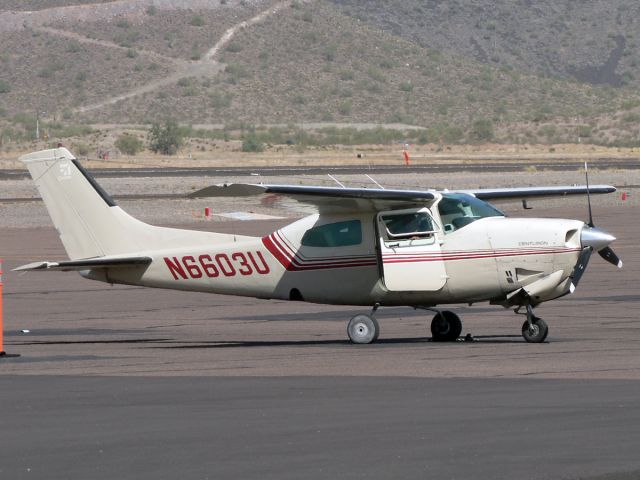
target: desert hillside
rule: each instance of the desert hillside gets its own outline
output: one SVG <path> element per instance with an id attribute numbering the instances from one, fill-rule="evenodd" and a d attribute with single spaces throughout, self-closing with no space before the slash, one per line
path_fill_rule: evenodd
<path id="1" fill-rule="evenodd" d="M 255 0 L 131 0 L 83 2 L 79 0 L 5 0 L 0 2 L 0 139 L 2 147 L 34 139 L 36 119 L 51 137 L 86 135 L 94 124 L 147 125 L 170 117 L 180 122 L 243 132 L 245 127 L 276 125 L 307 129 L 312 125 L 402 124 L 422 128 L 423 134 L 413 139 L 423 143 L 585 143 L 626 147 L 640 146 L 639 51 L 636 42 L 640 5 L 630 0 L 582 2 L 569 1 L 455 1 Z"/>

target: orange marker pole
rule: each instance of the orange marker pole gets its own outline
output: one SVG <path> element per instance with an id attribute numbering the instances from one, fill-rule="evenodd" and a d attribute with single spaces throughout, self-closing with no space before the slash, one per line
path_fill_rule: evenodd
<path id="1" fill-rule="evenodd" d="M 2 261 L 0 258 L 0 356 L 6 355 L 6 352 L 4 351 L 3 338 L 3 302 L 2 304 L 3 296 L 3 288 L 2 273 L 3 275 L 2 266 Z"/>

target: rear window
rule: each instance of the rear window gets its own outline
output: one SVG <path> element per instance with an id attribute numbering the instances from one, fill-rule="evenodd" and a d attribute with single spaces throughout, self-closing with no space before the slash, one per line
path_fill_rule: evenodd
<path id="1" fill-rule="evenodd" d="M 322 225 L 309 229 L 303 236 L 301 242 L 302 246 L 319 247 L 338 247 L 356 245 L 362 243 L 362 235 L 361 222 L 357 220 L 346 221 Z"/>

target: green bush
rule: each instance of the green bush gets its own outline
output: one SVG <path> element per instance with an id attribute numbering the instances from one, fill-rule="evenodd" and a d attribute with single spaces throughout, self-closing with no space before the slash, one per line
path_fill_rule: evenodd
<path id="1" fill-rule="evenodd" d="M 245 136 L 242 145 L 242 152 L 262 152 L 264 149 L 264 145 L 258 138 L 254 132 L 252 132 Z"/>
<path id="2" fill-rule="evenodd" d="M 414 87 L 412 83 L 410 82 L 401 82 L 399 86 L 400 90 L 404 92 L 412 92 Z"/>
<path id="3" fill-rule="evenodd" d="M 4 80 L 0 80 L 0 94 L 5 93 L 9 93 L 11 90 L 11 86 L 8 82 Z"/>
<path id="4" fill-rule="evenodd" d="M 578 136 L 581 137 L 591 137 L 592 131 L 590 126 L 584 125 L 578 127 Z"/>
<path id="5" fill-rule="evenodd" d="M 200 27 L 205 25 L 205 21 L 203 17 L 201 15 L 197 15 L 193 17 L 192 17 L 189 23 L 192 26 Z"/>
<path id="6" fill-rule="evenodd" d="M 385 83 L 386 79 L 383 73 L 378 69 L 374 67 L 370 67 L 367 71 L 367 73 L 371 79 L 372 79 L 378 82 Z"/>
<path id="7" fill-rule="evenodd" d="M 338 107 L 338 112 L 342 115 L 346 116 L 351 114 L 351 111 L 352 107 L 351 102 L 347 100 L 347 101 L 342 102 Z"/>
<path id="8" fill-rule="evenodd" d="M 125 133 L 125 134 L 119 136 L 115 143 L 116 148 L 121 152 L 126 155 L 135 155 L 145 148 L 143 142 L 135 136 L 130 134 Z"/>
<path id="9" fill-rule="evenodd" d="M 233 96 L 232 94 L 228 94 L 216 92 L 212 92 L 209 96 L 211 100 L 211 106 L 216 109 L 230 107 L 232 103 Z"/>
<path id="10" fill-rule="evenodd" d="M 475 121 L 474 121 L 471 127 L 470 134 L 471 139 L 475 141 L 490 141 L 493 137 L 493 125 L 491 120 L 485 119 L 480 119 Z"/>
<path id="11" fill-rule="evenodd" d="M 149 147 L 152 151 L 166 155 L 173 155 L 179 150 L 183 143 L 184 135 L 177 123 L 173 120 L 167 119 L 162 126 L 158 123 L 154 123 L 150 129 L 148 134 L 149 142 Z"/>
<path id="12" fill-rule="evenodd" d="M 626 114 L 622 116 L 622 121 L 626 123 L 636 123 L 640 122 L 640 113 L 635 112 L 631 112 Z"/>
<path id="13" fill-rule="evenodd" d="M 227 82 L 231 84 L 236 84 L 240 79 L 245 78 L 249 76 L 247 69 L 242 65 L 236 64 L 228 64 L 225 68 L 225 72 L 227 75 Z"/>
<path id="14" fill-rule="evenodd" d="M 126 48 L 131 48 L 135 42 L 141 39 L 141 34 L 136 30 L 125 30 L 116 33 L 113 38 L 114 43 Z"/>
<path id="15" fill-rule="evenodd" d="M 557 134 L 557 128 L 553 125 L 545 125 L 540 128 L 539 133 L 543 136 L 548 140 L 552 140 Z"/>
<path id="16" fill-rule="evenodd" d="M 67 52 L 72 53 L 78 53 L 81 49 L 79 42 L 75 41 L 70 42 L 67 47 Z"/>
<path id="17" fill-rule="evenodd" d="M 337 46 L 335 45 L 329 45 L 325 48 L 324 52 L 324 56 L 325 60 L 329 62 L 334 62 L 337 51 Z"/>
<path id="18" fill-rule="evenodd" d="M 90 150 L 89 145 L 84 142 L 77 142 L 73 144 L 73 151 L 78 155 L 82 156 L 86 156 L 88 155 Z"/>
<path id="19" fill-rule="evenodd" d="M 231 42 L 226 48 L 225 51 L 232 53 L 237 53 L 241 51 L 242 51 L 243 48 L 241 44 L 235 42 Z"/>

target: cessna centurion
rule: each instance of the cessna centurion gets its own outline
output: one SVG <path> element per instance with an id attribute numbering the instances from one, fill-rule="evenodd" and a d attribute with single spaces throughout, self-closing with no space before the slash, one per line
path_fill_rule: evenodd
<path id="1" fill-rule="evenodd" d="M 609 245 L 616 238 L 594 226 L 589 207 L 589 222 L 560 219 L 509 218 L 485 200 L 500 201 L 567 195 L 615 192 L 614 186 L 559 187 L 486 189 L 459 191 L 428 191 L 272 185 L 236 185 L 208 187 L 189 196 L 196 197 L 223 195 L 277 194 L 314 206 L 317 213 L 297 221 L 262 238 L 158 227 L 138 221 L 120 209 L 65 147 L 37 152 L 22 157 L 36 184 L 68 254 L 70 261 L 31 263 L 15 270 L 50 270 L 77 271 L 85 278 L 111 283 L 331 304 L 371 306 L 371 312 L 356 315 L 348 322 L 347 333 L 352 343 L 374 343 L 380 331 L 374 315 L 379 306 L 408 306 L 435 312 L 431 327 L 433 341 L 455 341 L 463 329 L 458 315 L 435 307 L 445 304 L 488 302 L 510 308 L 526 316 L 521 332 L 527 342 L 543 342 L 549 333 L 546 323 L 532 312 L 537 305 L 573 292 L 584 272 L 593 250 L 614 265 L 623 266 Z"/>

